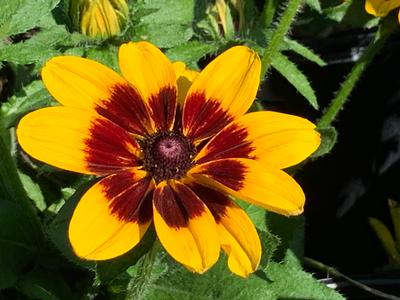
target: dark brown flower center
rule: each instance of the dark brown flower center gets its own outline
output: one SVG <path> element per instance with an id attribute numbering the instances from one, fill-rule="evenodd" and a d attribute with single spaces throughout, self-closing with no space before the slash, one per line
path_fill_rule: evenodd
<path id="1" fill-rule="evenodd" d="M 186 138 L 182 135 L 176 132 L 164 132 L 162 131 L 147 137 L 141 142 L 141 147 L 144 155 L 143 162 L 144 169 L 150 173 L 156 181 L 157 183 L 168 179 L 178 179 L 183 177 L 186 173 L 188 169 L 192 164 L 192 160 L 196 152 L 195 146 Z"/>

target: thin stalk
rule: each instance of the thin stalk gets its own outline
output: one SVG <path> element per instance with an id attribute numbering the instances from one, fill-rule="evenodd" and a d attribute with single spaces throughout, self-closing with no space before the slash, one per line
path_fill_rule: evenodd
<path id="1" fill-rule="evenodd" d="M 155 260 L 156 255 L 158 247 L 157 241 L 154 241 L 153 245 L 149 251 L 145 254 L 138 269 L 136 276 L 128 283 L 127 289 L 126 300 L 138 300 L 143 299 L 143 293 L 146 286 L 150 281 L 150 278 Z"/>
<path id="2" fill-rule="evenodd" d="M 339 277 L 343 278 L 352 284 L 367 292 L 379 297 L 386 299 L 393 300 L 400 300 L 400 297 L 382 292 L 376 289 L 370 287 L 345 275 L 334 268 L 326 265 L 320 262 L 310 258 L 306 257 L 304 259 L 304 263 L 310 267 L 312 267 L 321 271 L 325 272 L 331 276 L 334 277 Z"/>
<path id="3" fill-rule="evenodd" d="M 42 228 L 35 210 L 23 187 L 22 183 L 17 172 L 16 164 L 7 146 L 6 138 L 5 129 L 0 126 L 0 155 L 1 159 L 0 168 L 0 179 L 5 190 L 5 192 L 9 198 L 14 200 L 21 209 L 27 218 L 28 218 L 37 234 L 38 240 L 38 245 L 42 245 L 43 235 Z"/>
<path id="4" fill-rule="evenodd" d="M 393 23 L 385 22 L 380 25 L 374 40 L 370 44 L 360 58 L 355 64 L 348 75 L 334 98 L 317 124 L 318 128 L 324 128 L 330 126 L 330 125 L 336 117 L 343 106 L 348 99 L 350 94 L 353 90 L 356 84 L 367 67 L 379 52 L 386 41 L 395 28 L 392 24 Z"/>
<path id="5" fill-rule="evenodd" d="M 261 79 L 263 79 L 268 71 L 271 65 L 272 59 L 279 50 L 279 48 L 288 32 L 292 24 L 295 19 L 296 14 L 302 4 L 303 0 L 288 0 L 287 5 L 272 36 L 266 49 L 261 59 L 262 64 L 261 71 Z"/>

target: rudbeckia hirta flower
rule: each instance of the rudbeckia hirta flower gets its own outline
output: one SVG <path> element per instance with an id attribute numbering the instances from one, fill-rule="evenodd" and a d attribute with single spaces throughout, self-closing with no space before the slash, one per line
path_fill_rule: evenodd
<path id="1" fill-rule="evenodd" d="M 69 227 L 69 239 L 76 254 L 84 259 L 105 260 L 119 256 L 136 246 L 152 222 L 162 246 L 174 259 L 192 271 L 202 273 L 211 267 L 218 259 L 221 248 L 227 253 L 230 271 L 245 277 L 257 268 L 261 254 L 261 246 L 257 232 L 249 217 L 228 195 L 232 195 L 275 212 L 286 215 L 296 215 L 302 213 L 305 198 L 300 186 L 281 169 L 297 164 L 311 154 L 319 146 L 320 138 L 313 124 L 302 118 L 280 113 L 263 111 L 246 114 L 257 92 L 260 75 L 260 59 L 255 52 L 244 46 L 233 47 L 216 58 L 201 73 L 185 70 L 183 63 L 171 63 L 159 49 L 147 42 L 123 44 L 119 50 L 119 62 L 123 77 L 107 67 L 89 59 L 70 56 L 54 57 L 42 69 L 42 78 L 48 90 L 62 105 L 37 110 L 28 114 L 21 120 L 17 129 L 18 140 L 25 151 L 37 159 L 62 169 L 99 176 L 100 180 L 89 189 L 76 206 Z"/>
<path id="2" fill-rule="evenodd" d="M 125 0 L 72 0 L 70 4 L 70 15 L 75 26 L 78 27 L 83 34 L 93 37 L 98 37 L 105 38 L 120 34 L 127 20 L 129 12 L 128 6 Z"/>
<path id="3" fill-rule="evenodd" d="M 395 9 L 400 7 L 400 0 L 366 0 L 365 5 L 365 10 L 370 14 L 379 17 L 385 17 L 391 11 Z M 400 22 L 400 10 L 398 16 Z"/>

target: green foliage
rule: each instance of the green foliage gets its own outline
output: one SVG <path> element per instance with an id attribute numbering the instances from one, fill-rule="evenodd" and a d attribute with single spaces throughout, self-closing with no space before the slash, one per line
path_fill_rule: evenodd
<path id="1" fill-rule="evenodd" d="M 179 1 L 167 0 L 160 1 L 150 0 L 145 0 L 138 9 L 138 15 L 142 15 L 135 26 L 132 30 L 133 34 L 135 40 L 147 40 L 162 48 L 170 48 L 176 46 L 181 45 L 190 40 L 194 33 L 191 25 L 194 19 L 194 10 L 195 2 L 192 0 L 183 0 Z"/>
<path id="2" fill-rule="evenodd" d="M 43 19 L 49 16 L 60 0 L 16 0 L 12 1 L 4 0 L 0 0 L 0 39 L 3 39 L 8 36 L 26 32 L 26 31 L 37 27 Z"/>
<path id="3" fill-rule="evenodd" d="M 16 204 L 3 198 L 0 198 L 0 271 L 0 290 L 5 288 L 12 287 L 17 281 L 20 275 L 24 273 L 25 268 L 30 265 L 37 251 L 36 236 L 36 232 L 32 227 L 29 219 L 22 212 Z"/>
<path id="4" fill-rule="evenodd" d="M 76 298 L 73 294 L 69 287 L 61 275 L 57 270 L 52 269 L 50 270 L 40 266 L 36 266 L 34 269 L 20 278 L 16 285 L 17 290 L 30 299 L 53 300 L 70 300 Z"/>
<path id="5" fill-rule="evenodd" d="M 319 147 L 315 153 L 311 156 L 313 157 L 317 157 L 322 156 L 329 153 L 333 148 L 337 141 L 337 133 L 336 129 L 332 126 L 322 128 L 318 128 L 318 130 L 321 135 L 321 143 Z"/>
<path id="6" fill-rule="evenodd" d="M 276 53 L 272 58 L 271 66 L 275 69 L 291 83 L 308 101 L 315 109 L 318 109 L 318 105 L 316 96 L 314 91 L 309 81 L 306 76 L 302 73 L 294 63 L 290 61 L 287 57 L 280 53 Z"/>
<path id="7" fill-rule="evenodd" d="M 35 63 L 41 66 L 49 59 L 53 56 L 60 54 L 60 52 L 57 48 L 61 41 L 66 40 L 66 30 L 64 26 L 56 25 L 54 27 L 47 29 L 40 30 L 34 34 L 31 38 L 24 42 L 20 42 L 8 45 L 0 48 L 0 58 L 5 61 L 8 61 L 19 64 L 28 64 Z"/>
<path id="8" fill-rule="evenodd" d="M 319 0 L 307 0 L 304 2 L 306 2 L 308 6 L 309 6 L 313 9 L 319 12 L 322 12 L 321 5 Z"/>
<path id="9" fill-rule="evenodd" d="M 277 249 L 280 242 L 279 248 L 285 255 L 285 260 L 282 264 L 269 259 L 260 266 L 260 270 L 246 279 L 231 274 L 227 267 L 226 257 L 222 255 L 217 264 L 204 274 L 192 274 L 184 268 L 171 260 L 165 252 L 158 252 L 150 274 L 146 274 L 146 282 L 138 280 L 143 275 L 140 268 L 134 268 L 130 272 L 134 276 L 128 284 L 128 292 L 121 292 L 128 299 L 141 299 L 145 300 L 160 299 L 192 299 L 196 300 L 215 299 L 239 299 L 243 300 L 260 299 L 280 299 L 293 297 L 303 299 L 344 299 L 340 295 L 318 282 L 309 274 L 302 270 L 294 252 L 296 247 L 302 247 L 300 244 L 302 240 L 303 221 L 301 218 L 289 219 L 270 214 L 267 215 L 267 223 L 273 223 L 270 229 L 266 226 L 265 211 L 255 206 L 239 202 L 253 220 L 262 236 L 264 249 Z M 268 231 L 274 230 L 285 235 L 279 239 Z M 141 283 L 140 289 L 136 289 L 133 285 L 139 282 Z M 269 251 L 263 251 L 264 256 Z M 118 280 L 116 284 L 122 284 Z M 268 254 L 272 256 L 272 251 Z"/>
<path id="10" fill-rule="evenodd" d="M 214 54 L 217 50 L 219 46 L 215 43 L 202 43 L 197 41 L 193 41 L 170 49 L 166 51 L 166 55 L 173 61 L 184 61 L 189 68 L 198 69 L 197 63 L 203 56 L 210 54 Z"/>
<path id="11" fill-rule="evenodd" d="M 285 50 L 289 50 L 294 52 L 306 59 L 317 64 L 318 65 L 322 67 L 326 66 L 326 62 L 323 60 L 316 54 L 310 49 L 298 42 L 287 37 L 284 41 L 284 46 L 281 51 Z"/>
<path id="12" fill-rule="evenodd" d="M 2 121 L 3 128 L 8 128 L 16 125 L 17 120 L 24 114 L 35 109 L 45 106 L 49 106 L 53 103 L 49 95 L 42 82 L 38 80 L 34 81 L 27 86 L 21 90 L 0 107 L 0 117 Z"/>

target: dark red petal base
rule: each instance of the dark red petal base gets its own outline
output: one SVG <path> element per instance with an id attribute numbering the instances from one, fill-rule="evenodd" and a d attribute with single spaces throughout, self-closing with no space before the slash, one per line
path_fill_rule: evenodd
<path id="1" fill-rule="evenodd" d="M 158 188 L 154 191 L 153 200 L 154 205 L 157 210 L 168 226 L 177 228 L 186 227 L 190 218 L 194 218 L 201 215 L 205 210 L 205 206 L 192 190 L 183 184 L 176 184 L 175 190 L 168 185 L 163 186 Z"/>
<path id="2" fill-rule="evenodd" d="M 208 161 L 226 158 L 247 158 L 254 159 L 254 156 L 250 155 L 254 149 L 252 146 L 251 142 L 245 140 L 248 136 L 248 130 L 236 124 L 232 123 L 219 132 L 205 147 L 204 149 L 207 153 L 204 157 L 200 158 L 196 163 L 203 163 Z"/>
<path id="3" fill-rule="evenodd" d="M 185 103 L 183 113 L 183 128 L 187 129 L 187 138 L 194 140 L 199 139 L 199 140 L 207 138 L 213 135 L 219 131 L 234 119 L 228 115 L 226 111 L 222 109 L 218 101 L 211 99 L 207 101 L 204 93 L 194 93 L 189 95 Z"/>
<path id="4" fill-rule="evenodd" d="M 152 219 L 152 212 L 151 193 L 147 193 L 151 180 L 152 179 L 148 177 L 136 180 L 130 172 L 123 172 L 111 175 L 103 179 L 101 183 L 103 191 L 110 202 L 111 213 L 117 216 L 121 220 L 128 222 L 133 222 L 146 223 Z"/>
<path id="5" fill-rule="evenodd" d="M 114 123 L 106 119 L 97 119 L 89 130 L 91 135 L 85 142 L 86 146 L 86 160 L 88 169 L 98 174 L 108 174 L 120 171 L 123 167 L 133 167 L 138 165 L 138 158 L 129 150 L 129 146 L 134 149 L 138 149 L 138 145 L 134 139 L 123 129 Z"/>
<path id="6" fill-rule="evenodd" d="M 209 163 L 202 169 L 201 174 L 205 175 L 233 190 L 237 191 L 243 188 L 245 176 L 247 169 L 247 167 L 239 161 L 230 159 L 224 159 L 215 161 Z"/>
<path id="7" fill-rule="evenodd" d="M 152 117 L 155 123 L 156 129 L 166 131 L 171 129 L 175 118 L 176 109 L 177 105 L 177 92 L 175 87 L 165 87 L 160 90 L 158 94 L 152 95 L 149 100 L 149 105 Z"/>
<path id="8" fill-rule="evenodd" d="M 112 88 L 110 99 L 104 99 L 104 104 L 101 108 L 100 106 L 96 107 L 96 111 L 101 115 L 107 118 L 120 126 L 129 132 L 135 134 L 144 135 L 148 133 L 148 129 L 146 127 L 150 128 L 150 117 L 143 99 L 135 89 L 128 85 L 118 84 Z"/>

